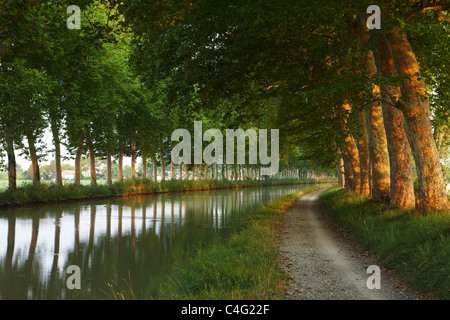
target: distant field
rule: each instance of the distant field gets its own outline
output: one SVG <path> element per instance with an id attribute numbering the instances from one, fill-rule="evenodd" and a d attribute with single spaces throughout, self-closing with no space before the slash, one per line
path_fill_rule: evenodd
<path id="1" fill-rule="evenodd" d="M 0 192 L 5 191 L 8 187 L 8 180 L 0 180 Z M 32 184 L 32 180 L 17 180 L 17 187 L 20 187 L 26 184 Z M 103 179 L 101 180 L 97 180 L 97 184 L 100 185 L 105 185 L 107 180 Z M 90 180 L 81 180 L 81 184 L 84 185 L 90 185 Z M 72 180 L 65 180 L 64 179 L 63 184 L 72 184 L 75 182 Z M 47 183 L 49 184 L 54 183 L 54 180 L 44 180 L 40 181 L 43 183 Z"/>

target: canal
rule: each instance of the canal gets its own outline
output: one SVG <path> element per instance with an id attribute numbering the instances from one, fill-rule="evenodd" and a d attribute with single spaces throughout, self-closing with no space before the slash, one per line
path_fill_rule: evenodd
<path id="1" fill-rule="evenodd" d="M 235 227 L 245 220 L 249 212 L 272 200 L 305 187 L 305 185 L 291 185 L 254 188 L 231 189 L 199 192 L 163 194 L 33 206 L 0 209 L 0 299 L 113 299 L 119 292 L 132 290 L 137 297 L 158 298 L 159 287 L 166 282 L 175 263 L 183 263 L 201 247 L 206 246 L 215 239 L 226 238 Z M 69 289 L 66 282 L 73 272 L 67 272 L 69 266 L 79 267 L 81 289 Z"/>

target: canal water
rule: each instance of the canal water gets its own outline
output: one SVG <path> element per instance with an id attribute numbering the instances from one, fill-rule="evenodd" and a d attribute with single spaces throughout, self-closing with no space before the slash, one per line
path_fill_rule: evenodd
<path id="1" fill-rule="evenodd" d="M 269 201 L 277 199 L 286 194 L 302 189 L 302 185 L 232 189 L 200 192 L 177 193 L 118 198 L 4 209 L 0 209 L 0 299 L 113 299 L 120 296 L 121 292 L 134 292 L 136 297 L 157 298 L 160 286 L 167 282 L 174 264 L 184 262 L 199 248 L 207 245 L 214 239 L 226 238 L 234 228 L 246 219 L 248 212 Z M 80 289 L 69 289 L 67 283 L 76 284 L 76 274 L 80 275 Z M 68 266 L 76 266 L 80 272 L 68 270 Z"/>

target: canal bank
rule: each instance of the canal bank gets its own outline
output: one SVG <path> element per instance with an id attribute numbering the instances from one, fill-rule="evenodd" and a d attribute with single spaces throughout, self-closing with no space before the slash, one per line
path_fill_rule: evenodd
<path id="1" fill-rule="evenodd" d="M 119 197 L 126 197 L 140 195 L 147 195 L 164 193 L 198 191 L 228 189 L 271 186 L 303 184 L 322 183 L 328 183 L 334 179 L 303 179 L 281 178 L 268 178 L 264 180 L 245 180 L 239 181 L 206 179 L 202 180 L 171 180 L 156 182 L 150 179 L 134 179 L 115 182 L 111 186 L 99 185 L 95 187 L 71 184 L 60 186 L 53 184 L 39 183 L 41 184 L 29 184 L 13 190 L 7 190 L 0 193 L 0 209 L 15 206 L 44 204 L 48 203 Z"/>
<path id="2" fill-rule="evenodd" d="M 285 299 L 285 284 L 287 280 L 287 274 L 281 269 L 281 260 L 278 249 L 279 231 L 285 213 L 299 198 L 305 194 L 324 187 L 316 185 L 307 187 L 297 192 L 286 195 L 279 199 L 270 202 L 250 213 L 248 219 L 225 241 L 219 241 L 214 243 L 205 250 L 199 250 L 195 256 L 187 263 L 176 266 L 171 276 L 171 281 L 166 285 L 161 286 L 159 299 L 184 300 L 210 299 L 233 300 L 276 300 Z"/>

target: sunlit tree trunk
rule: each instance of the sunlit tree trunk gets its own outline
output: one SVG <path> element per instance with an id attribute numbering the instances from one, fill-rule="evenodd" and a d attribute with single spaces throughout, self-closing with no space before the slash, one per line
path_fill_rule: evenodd
<path id="1" fill-rule="evenodd" d="M 386 131 L 385 131 L 383 115 L 381 104 L 375 101 L 368 104 L 366 108 L 366 116 L 369 141 L 369 148 L 372 170 L 371 174 L 372 184 L 372 197 L 378 201 L 389 201 L 390 187 L 390 177 L 389 156 L 387 146 Z M 374 56 L 372 51 L 366 51 L 363 62 L 370 75 L 374 75 L 377 71 Z M 374 100 L 380 98 L 380 88 L 376 85 L 372 85 L 372 91 L 371 93 Z"/>
<path id="2" fill-rule="evenodd" d="M 439 154 L 434 140 L 430 118 L 430 110 L 429 101 L 427 97 L 427 89 L 424 82 L 417 75 L 420 71 L 419 65 L 405 33 L 398 27 L 393 27 L 393 32 L 388 34 L 388 38 L 396 69 L 399 75 L 406 75 L 411 78 L 402 82 L 401 89 L 404 102 L 402 109 L 404 116 L 406 132 L 416 165 L 418 177 L 419 187 L 418 196 L 416 201 L 418 209 L 435 209 L 437 210 L 450 208 L 446 193 L 445 184 Z"/>
<path id="3" fill-rule="evenodd" d="M 357 135 L 356 139 L 359 156 L 360 170 L 360 182 L 359 191 L 362 195 L 366 196 L 370 196 L 369 171 L 369 144 L 367 130 L 365 115 L 365 110 L 355 110 L 355 114 L 357 126 Z M 356 186 L 356 191 L 358 191 L 358 186 Z"/>
<path id="4" fill-rule="evenodd" d="M 361 180 L 359 155 L 356 143 L 352 135 L 349 134 L 346 126 L 347 118 L 350 113 L 352 109 L 351 105 L 346 102 L 341 105 L 340 111 L 342 115 L 342 120 L 341 129 L 344 134 L 344 154 L 347 158 L 343 160 L 347 163 L 345 168 L 347 173 L 346 178 L 346 189 L 358 192 L 360 192 Z"/>
<path id="5" fill-rule="evenodd" d="M 395 207 L 409 209 L 415 207 L 415 199 L 413 178 L 411 164 L 411 151 L 404 127 L 404 120 L 403 113 L 396 106 L 401 95 L 400 86 L 384 85 L 381 91 L 383 99 L 382 106 L 384 123 L 385 125 L 390 163 L 390 204 Z M 397 74 L 395 70 L 394 63 L 388 45 L 386 41 L 379 41 L 377 44 L 377 51 L 374 51 L 378 71 L 388 76 Z"/>

